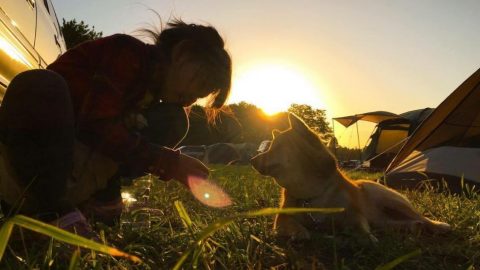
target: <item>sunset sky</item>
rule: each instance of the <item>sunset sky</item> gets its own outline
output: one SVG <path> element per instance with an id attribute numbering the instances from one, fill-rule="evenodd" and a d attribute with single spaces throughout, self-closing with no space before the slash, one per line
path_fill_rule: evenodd
<path id="1" fill-rule="evenodd" d="M 165 21 L 174 16 L 189 22 L 210 24 L 216 27 L 225 39 L 234 63 L 234 72 L 231 102 L 245 101 L 255 104 L 269 112 L 285 110 L 291 102 L 304 103 L 326 111 L 329 118 L 371 111 L 382 110 L 398 113 L 425 107 L 435 107 L 471 74 L 480 67 L 479 0 L 445 1 L 441 0 L 383 1 L 330 1 L 314 0 L 310 1 L 252 0 L 235 1 L 219 0 L 194 1 L 180 0 L 174 1 L 160 0 L 53 0 L 59 18 L 83 20 L 105 35 L 116 33 L 130 33 L 139 28 L 158 23 L 158 19 L 150 9 L 157 11 Z M 336 123 L 336 133 L 343 145 L 356 146 L 356 137 L 352 139 L 353 128 L 344 130 Z M 372 126 L 361 124 L 361 147 L 369 136 Z"/>

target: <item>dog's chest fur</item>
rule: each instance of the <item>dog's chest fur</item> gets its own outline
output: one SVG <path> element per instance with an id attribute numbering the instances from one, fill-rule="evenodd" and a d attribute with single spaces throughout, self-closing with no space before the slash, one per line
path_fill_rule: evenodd
<path id="1" fill-rule="evenodd" d="M 335 214 L 308 213 L 308 214 L 295 215 L 294 218 L 303 225 L 310 228 L 323 228 L 331 226 L 332 218 L 334 218 L 336 226 L 348 226 L 356 222 L 357 208 L 351 204 L 353 204 L 350 193 L 342 189 L 335 185 L 333 185 L 314 197 L 307 199 L 298 199 L 293 196 L 289 198 L 288 191 L 284 189 L 282 191 L 282 196 L 286 196 L 282 201 L 280 207 L 285 208 L 289 207 L 302 208 L 341 208 L 345 209 L 342 213 Z"/>

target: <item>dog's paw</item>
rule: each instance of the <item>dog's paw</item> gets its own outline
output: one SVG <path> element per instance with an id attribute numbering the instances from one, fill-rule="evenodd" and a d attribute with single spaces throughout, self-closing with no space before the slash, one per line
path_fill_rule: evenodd
<path id="1" fill-rule="evenodd" d="M 408 222 L 406 227 L 412 232 L 415 233 L 421 233 L 422 231 L 426 231 L 430 233 L 438 234 L 442 234 L 447 233 L 451 231 L 451 227 L 448 223 L 441 222 L 428 219 L 427 220 L 421 221 L 417 220 Z"/>
<path id="2" fill-rule="evenodd" d="M 452 229 L 451 230 L 451 225 L 448 224 L 443 222 L 435 222 L 434 224 L 430 225 L 430 230 L 435 233 L 442 234 L 450 232 Z"/>
<path id="3" fill-rule="evenodd" d="M 290 216 L 280 215 L 276 218 L 274 226 L 274 230 L 276 230 L 278 236 L 292 239 L 297 240 L 307 240 L 311 238 L 310 232 L 300 223 Z"/>

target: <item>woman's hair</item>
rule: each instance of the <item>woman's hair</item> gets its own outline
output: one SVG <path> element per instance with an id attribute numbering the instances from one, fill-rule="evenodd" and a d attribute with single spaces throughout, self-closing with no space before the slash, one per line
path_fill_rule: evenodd
<path id="1" fill-rule="evenodd" d="M 194 24 L 188 24 L 179 19 L 174 19 L 169 22 L 160 31 L 156 30 L 143 29 L 142 32 L 147 33 L 153 40 L 155 44 L 159 49 L 160 57 L 170 62 L 176 45 L 182 43 L 182 53 L 191 61 L 199 63 L 201 67 L 198 74 L 204 82 L 206 89 L 212 89 L 211 94 L 207 97 L 206 110 L 209 121 L 213 121 L 220 110 L 225 103 L 229 95 L 231 86 L 232 65 L 230 56 L 224 47 L 224 41 L 217 31 L 214 27 Z"/>

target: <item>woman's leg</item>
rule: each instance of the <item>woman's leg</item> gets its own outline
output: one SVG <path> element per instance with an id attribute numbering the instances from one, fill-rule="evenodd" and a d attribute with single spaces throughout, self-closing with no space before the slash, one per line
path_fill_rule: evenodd
<path id="1" fill-rule="evenodd" d="M 73 210 L 65 197 L 67 179 L 71 172 L 73 160 L 74 124 L 74 115 L 69 91 L 66 83 L 60 75 L 48 70 L 32 70 L 21 73 L 14 78 L 8 87 L 0 108 L 0 126 L 1 140 L 6 147 L 6 153 L 20 186 L 26 188 L 25 199 L 29 205 L 35 205 L 30 209 L 19 209 L 23 213 L 37 216 L 44 220 L 52 220 Z"/>

